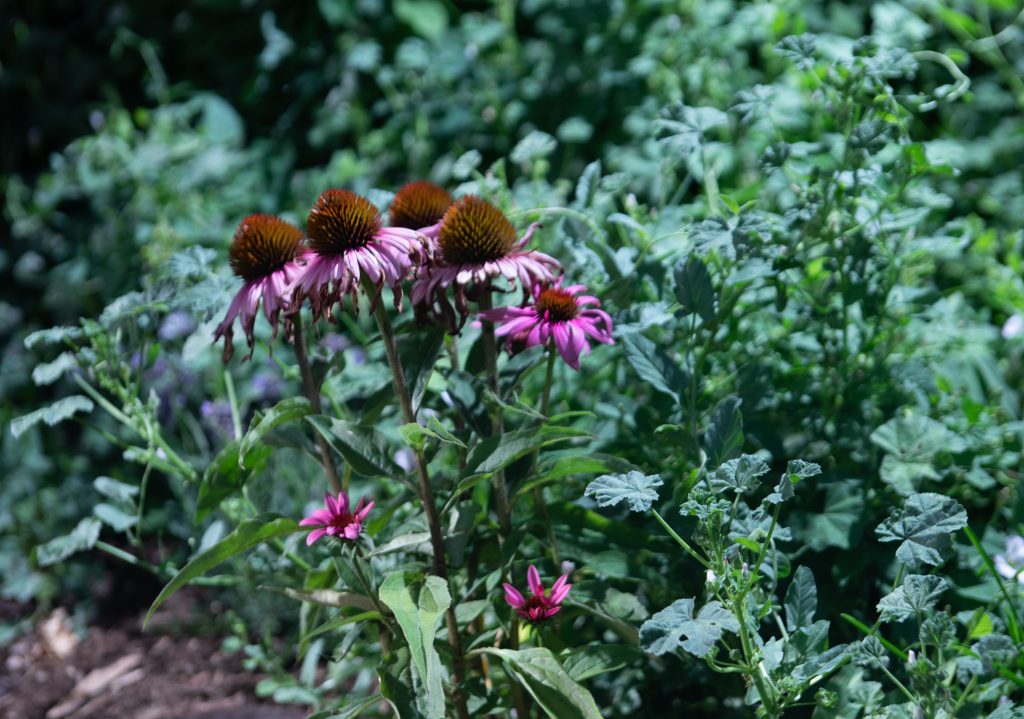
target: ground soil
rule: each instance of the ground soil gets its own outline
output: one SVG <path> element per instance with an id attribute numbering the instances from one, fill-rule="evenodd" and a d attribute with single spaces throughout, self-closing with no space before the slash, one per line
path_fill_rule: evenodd
<path id="1" fill-rule="evenodd" d="M 0 652 L 0 719 L 303 719 L 308 713 L 300 708 L 261 703 L 252 692 L 261 675 L 244 670 L 240 656 L 220 653 L 221 640 L 206 636 L 190 636 L 177 628 L 172 633 L 149 630 L 142 634 L 138 616 L 110 626 L 91 626 L 82 637 L 72 632 L 66 614 L 59 611 L 38 624 L 35 630 Z"/>

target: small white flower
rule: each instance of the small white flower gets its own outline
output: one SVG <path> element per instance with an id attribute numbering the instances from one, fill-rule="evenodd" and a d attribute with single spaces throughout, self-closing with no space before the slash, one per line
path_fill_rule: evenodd
<path id="1" fill-rule="evenodd" d="M 1003 338 L 1008 340 L 1016 338 L 1024 335 L 1024 318 L 1020 313 L 1015 313 L 1008 318 L 1004 324 L 1001 331 Z"/>
<path id="2" fill-rule="evenodd" d="M 994 562 L 996 569 L 1001 576 L 1008 579 L 1015 579 L 1020 584 L 1024 584 L 1024 538 L 1018 535 L 1006 538 L 1006 553 L 995 555 Z"/>
<path id="3" fill-rule="evenodd" d="M 706 586 L 710 587 L 714 586 L 717 580 L 716 576 L 712 569 L 708 569 L 706 572 Z"/>
<path id="4" fill-rule="evenodd" d="M 913 667 L 917 660 L 916 657 L 916 652 L 912 649 L 908 651 L 907 662 L 908 667 Z"/>

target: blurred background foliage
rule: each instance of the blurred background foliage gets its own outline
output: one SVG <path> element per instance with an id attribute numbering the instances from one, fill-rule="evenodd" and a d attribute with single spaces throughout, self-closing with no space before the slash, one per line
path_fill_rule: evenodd
<path id="1" fill-rule="evenodd" d="M 140 321 L 140 332 L 156 339 L 143 359 L 128 357 L 160 399 L 161 418 L 201 470 L 225 443 L 224 379 L 206 322 L 221 310 L 229 286 L 223 260 L 235 224 L 250 211 L 277 213 L 298 221 L 323 187 L 347 186 L 382 202 L 406 180 L 427 177 L 456 191 L 481 190 L 521 209 L 562 206 L 577 216 L 552 215 L 545 238 L 575 275 L 601 288 L 624 332 L 646 332 L 701 381 L 686 413 L 662 395 L 639 389 L 623 360 L 565 379 L 564 396 L 598 412 L 604 451 L 666 475 L 689 472 L 694 457 L 674 425 L 703 422 L 730 391 L 742 397 L 748 445 L 821 462 L 827 478 L 793 522 L 803 552 L 819 552 L 815 568 L 873 607 L 874 582 L 860 582 L 874 557 L 845 551 L 864 542 L 894 499 L 933 483 L 1003 528 L 1022 518 L 1018 494 L 1023 344 L 999 334 L 1008 317 L 1024 309 L 1024 170 L 1024 23 L 1015 0 L 911 0 L 907 2 L 739 2 L 732 0 L 327 0 L 298 4 L 272 0 L 90 3 L 13 1 L 0 10 L 0 179 L 6 219 L 0 251 L 0 420 L 5 423 L 71 391 L 63 372 L 32 369 L 56 356 L 51 347 L 23 343 L 34 330 L 99 317 L 111 302 L 131 291 L 157 292 L 175 272 L 206 284 Z M 29 558 L 32 548 L 67 531 L 96 504 L 92 480 L 101 474 L 137 484 L 139 468 L 99 434 L 66 424 L 0 436 L 0 597 L 37 607 L 90 594 L 87 564 L 41 568 Z M 695 250 L 707 258 L 722 312 L 720 326 L 707 331 L 675 316 L 673 264 Z M 247 414 L 283 396 L 275 365 L 258 360 L 235 372 Z M 193 538 L 188 503 L 168 483 L 166 510 L 146 520 L 170 537 Z M 260 485 L 298 513 L 307 492 L 297 472 Z M 651 583 L 652 610 L 673 598 L 650 572 L 633 569 Z M 605 688 L 622 708 L 631 706 L 628 676 Z M 690 350 L 697 339 L 706 343 L 699 367 Z M 211 247 L 184 265 L 178 252 Z M 673 441 L 639 444 L 630 438 L 659 435 Z"/>

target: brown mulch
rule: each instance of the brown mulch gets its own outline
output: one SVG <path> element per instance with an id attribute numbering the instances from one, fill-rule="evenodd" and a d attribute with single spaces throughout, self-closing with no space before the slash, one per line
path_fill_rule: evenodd
<path id="1" fill-rule="evenodd" d="M 4 719 L 304 719 L 308 713 L 302 709 L 258 703 L 252 689 L 263 676 L 244 670 L 241 656 L 220 653 L 220 639 L 202 636 L 178 636 L 151 631 L 140 633 L 137 620 L 110 627 L 91 627 L 81 639 L 72 634 L 66 615 L 59 611 L 40 623 L 34 633 L 24 636 L 0 654 L 0 716 Z"/>

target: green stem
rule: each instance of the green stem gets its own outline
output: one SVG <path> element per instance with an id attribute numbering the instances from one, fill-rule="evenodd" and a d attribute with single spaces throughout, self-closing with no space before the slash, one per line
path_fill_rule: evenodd
<path id="1" fill-rule="evenodd" d="M 655 518 L 672 538 L 689 554 L 707 569 L 711 569 L 711 564 L 691 547 L 688 543 L 673 530 L 663 518 L 658 511 L 652 508 L 652 512 Z"/>
<path id="2" fill-rule="evenodd" d="M 540 486 L 535 486 L 532 491 L 534 502 L 539 516 L 544 526 L 548 540 L 549 546 L 556 571 L 561 567 L 560 555 L 557 545 L 557 541 L 544 499 L 542 490 Z M 556 354 L 554 346 L 549 344 L 547 349 L 548 355 L 545 383 L 540 411 L 544 418 L 541 425 L 546 424 L 549 413 L 551 392 Z M 539 449 L 533 449 L 532 467 L 535 471 L 538 464 L 539 456 Z"/>
<path id="3" fill-rule="evenodd" d="M 493 420 L 493 435 L 500 437 L 503 433 L 503 413 L 500 403 L 500 389 L 497 365 L 497 346 L 493 321 L 481 320 L 483 351 L 489 386 L 499 403 L 495 410 Z M 507 486 L 503 470 L 493 473 L 492 479 L 500 532 L 503 538 L 508 536 L 511 530 L 511 511 Z M 482 312 L 493 309 L 491 289 L 489 287 L 483 290 L 478 301 L 478 309 Z"/>
<path id="4" fill-rule="evenodd" d="M 750 675 L 754 682 L 763 706 L 769 716 L 777 716 L 778 712 L 775 702 L 774 694 L 766 683 L 755 654 L 749 631 L 745 606 L 746 591 L 736 597 L 734 609 L 739 626 L 739 632 L 744 659 L 750 670 Z"/>
<path id="5" fill-rule="evenodd" d="M 1015 599 L 1010 594 L 1002 577 L 996 569 L 993 561 L 970 526 L 965 526 L 963 531 L 980 556 L 987 569 L 997 581 L 1001 593 L 1009 604 L 1011 609 L 1007 614 L 1008 623 L 1011 635 L 1016 642 L 1021 642 L 1021 629 L 1017 617 L 1020 611 Z"/>
<path id="6" fill-rule="evenodd" d="M 297 363 L 299 367 L 305 394 L 315 414 L 322 414 L 322 407 L 320 399 L 320 392 L 314 380 L 308 358 L 303 329 L 301 312 L 294 315 L 294 328 L 293 345 Z M 323 468 L 331 491 L 336 494 L 341 492 L 343 487 L 332 457 L 330 448 L 325 438 L 320 434 L 316 432 L 316 444 Z"/>
<path id="7" fill-rule="evenodd" d="M 224 375 L 225 386 L 229 401 L 234 435 L 234 439 L 240 440 L 243 434 L 238 403 L 232 376 L 225 367 Z"/>
<path id="8" fill-rule="evenodd" d="M 398 353 L 393 329 L 389 316 L 373 283 L 364 277 L 364 289 L 370 302 L 374 305 L 374 311 L 391 371 L 395 392 L 399 402 L 404 422 L 408 424 L 417 422 Z M 420 498 L 426 513 L 433 554 L 433 573 L 448 582 L 448 572 L 445 556 L 445 548 L 440 521 L 423 453 L 420 449 L 415 454 Z M 446 612 L 446 621 L 449 644 L 452 651 L 452 682 L 454 686 L 452 698 L 459 719 L 469 719 L 468 708 L 462 686 L 464 679 L 464 656 L 453 603 Z"/>

